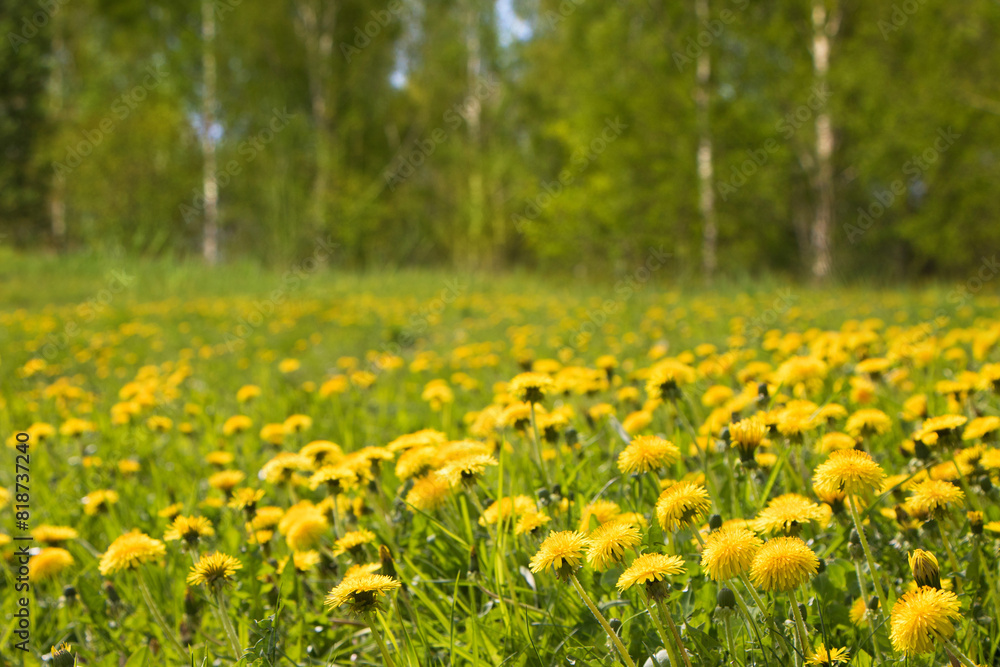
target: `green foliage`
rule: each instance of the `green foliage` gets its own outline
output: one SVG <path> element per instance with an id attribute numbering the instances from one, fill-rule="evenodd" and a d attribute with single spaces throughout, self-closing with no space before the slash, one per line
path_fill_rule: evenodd
<path id="1" fill-rule="evenodd" d="M 834 247 L 836 276 L 954 274 L 1000 243 L 992 186 L 1000 174 L 994 44 L 1000 36 L 1000 7 L 987 0 L 966 3 L 826 0 L 832 28 L 828 89 L 817 91 L 812 61 L 812 0 L 754 3 L 743 0 L 710 0 L 710 21 L 699 25 L 692 3 L 560 0 L 501 2 L 394 0 L 384 2 L 293 0 L 257 5 L 227 0 L 211 0 L 217 21 L 217 150 L 222 256 L 285 264 L 312 252 L 317 238 L 330 238 L 342 248 L 342 264 L 378 269 L 386 265 L 545 266 L 598 275 L 643 261 L 650 248 L 665 248 L 670 273 L 691 274 L 699 264 L 702 230 L 698 207 L 695 59 L 702 51 L 710 55 L 709 106 L 721 270 L 729 275 L 801 272 L 810 260 L 810 227 L 815 209 L 817 93 L 830 110 L 834 137 Z M 201 8 L 194 0 L 149 6 L 135 0 L 58 2 L 50 14 L 33 1 L 17 0 L 0 17 L 7 44 L 0 54 L 0 230 L 11 244 L 89 249 L 117 247 L 146 256 L 196 256 L 202 238 Z M 66 239 L 55 235 L 54 218 L 65 210 Z M 148 68 L 164 73 L 150 82 Z"/>

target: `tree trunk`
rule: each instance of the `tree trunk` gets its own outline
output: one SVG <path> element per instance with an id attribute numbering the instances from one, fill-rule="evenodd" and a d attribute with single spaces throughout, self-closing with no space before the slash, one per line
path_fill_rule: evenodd
<path id="1" fill-rule="evenodd" d="M 219 252 L 218 203 L 218 186 L 216 176 L 216 163 L 215 142 L 212 136 L 212 130 L 215 123 L 216 91 L 216 62 L 214 50 L 215 36 L 215 26 L 214 3 L 210 0 L 202 0 L 202 57 L 203 79 L 201 145 L 203 156 L 204 225 L 203 229 L 202 252 L 204 260 L 209 264 L 217 264 Z"/>
<path id="2" fill-rule="evenodd" d="M 306 49 L 306 64 L 310 95 L 312 121 L 315 131 L 314 153 L 315 169 L 310 195 L 308 219 L 315 233 L 326 228 L 329 192 L 333 169 L 333 120 L 328 99 L 332 85 L 332 62 L 333 38 L 336 16 L 334 4 L 320 0 L 299 0 L 296 5 L 298 19 L 296 27 L 303 39 Z"/>
<path id="3" fill-rule="evenodd" d="M 828 279 L 832 266 L 831 251 L 831 232 L 834 202 L 832 157 L 834 142 L 830 115 L 825 98 L 821 97 L 820 107 L 817 111 L 815 122 L 816 183 L 816 206 L 811 233 L 813 255 L 812 274 L 816 280 Z M 814 78 L 816 87 L 825 94 L 829 67 L 830 51 L 830 38 L 837 28 L 829 22 L 824 0 L 813 0 L 812 18 L 813 22 L 813 52 Z"/>
<path id="4" fill-rule="evenodd" d="M 469 198 L 469 251 L 466 261 L 475 266 L 484 260 L 482 250 L 485 221 L 484 208 L 484 180 L 482 168 L 481 129 L 481 100 L 475 95 L 482 70 L 477 2 L 469 2 L 467 6 L 467 24 L 466 28 L 468 105 L 467 110 L 468 114 L 467 123 L 468 128 L 470 164 L 468 174 Z"/>
<path id="5" fill-rule="evenodd" d="M 695 98 L 696 108 L 696 122 L 699 136 L 697 162 L 699 185 L 699 210 L 702 220 L 702 267 L 706 279 L 711 279 L 717 267 L 717 227 L 712 179 L 714 168 L 709 112 L 709 83 L 711 72 L 711 62 L 708 48 L 703 48 L 697 57 Z M 707 25 L 709 20 L 709 0 L 694 0 L 698 25 Z"/>
<path id="6" fill-rule="evenodd" d="M 63 22 L 60 12 L 55 12 L 52 17 L 53 25 L 52 49 L 54 62 L 51 72 L 50 87 L 52 118 L 60 124 L 64 106 L 66 60 L 68 56 L 62 31 Z M 66 203 L 66 176 L 60 169 L 53 175 L 48 203 L 53 243 L 58 252 L 64 250 L 67 243 L 67 227 L 65 215 Z"/>

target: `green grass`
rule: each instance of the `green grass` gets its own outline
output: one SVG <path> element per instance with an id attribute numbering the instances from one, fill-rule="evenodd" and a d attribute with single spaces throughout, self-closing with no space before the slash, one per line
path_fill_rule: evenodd
<path id="1" fill-rule="evenodd" d="M 378 544 L 392 550 L 397 577 L 407 588 L 386 598 L 374 625 L 396 665 L 605 665 L 609 661 L 608 637 L 573 588 L 550 571 L 531 573 L 527 567 L 549 530 L 577 530 L 587 505 L 601 499 L 645 518 L 640 551 L 680 554 L 687 572 L 671 578 L 666 608 L 679 628 L 693 664 L 792 665 L 780 647 L 795 640 L 786 596 L 760 593 L 776 622 L 732 620 L 735 657 L 728 653 L 724 625 L 715 605 L 719 587 L 703 574 L 690 528 L 665 534 L 656 520 L 656 479 L 623 475 L 615 462 L 626 444 L 615 421 L 587 415 L 596 404 L 608 403 L 617 421 L 632 425 L 644 410 L 651 420 L 632 434 L 659 434 L 679 445 L 685 457 L 658 473 L 661 479 L 699 478 L 712 492 L 712 513 L 751 520 L 769 497 L 796 491 L 815 501 L 808 473 L 827 457 L 817 447 L 823 433 L 847 429 L 843 415 L 807 431 L 800 446 L 773 431 L 770 450 L 777 457 L 757 473 L 741 467 L 733 449 L 692 450 L 693 432 L 706 428 L 716 441 L 726 420 L 701 401 L 711 385 L 756 395 L 756 379 L 770 381 L 770 402 L 744 401 L 732 418 L 770 410 L 776 418 L 792 399 L 883 410 L 892 422 L 887 432 L 860 440 L 890 475 L 912 473 L 949 460 L 952 450 L 937 446 L 926 463 L 902 448 L 921 420 L 902 415 L 906 398 L 926 393 L 929 414 L 998 415 L 997 395 L 978 384 L 997 360 L 997 297 L 985 291 L 962 303 L 949 301 L 950 285 L 894 289 L 786 287 L 778 283 L 679 285 L 658 274 L 629 286 L 624 273 L 602 281 L 514 274 L 491 276 L 425 271 L 355 274 L 324 268 L 298 275 L 237 262 L 213 269 L 164 261 L 4 255 L 0 259 L 0 432 L 5 438 L 40 422 L 58 428 L 74 417 L 93 422 L 93 431 L 32 443 L 30 523 L 72 526 L 80 537 L 63 544 L 75 561 L 53 579 L 31 585 L 31 653 L 13 651 L 16 563 L 3 545 L 0 663 L 34 665 L 53 645 L 67 640 L 87 665 L 185 664 L 146 604 L 132 570 L 101 576 L 97 563 L 114 539 L 134 528 L 161 540 L 169 522 L 157 514 L 173 502 L 212 521 L 215 531 L 197 549 L 231 554 L 243 564 L 224 595 L 242 648 L 253 647 L 244 664 L 383 664 L 381 653 L 364 620 L 322 602 L 354 562 L 379 562 Z M 355 505 L 337 514 L 338 531 L 367 529 L 377 536 L 357 554 L 335 554 L 333 515 L 313 546 L 320 562 L 306 574 L 277 566 L 292 553 L 286 536 L 276 533 L 265 549 L 248 542 L 243 517 L 208 480 L 221 468 L 205 459 L 210 452 L 229 452 L 245 486 L 264 490 L 263 504 L 282 508 L 328 499 L 327 488 L 258 479 L 258 473 L 278 452 L 294 452 L 310 441 L 330 440 L 350 454 L 423 429 L 439 429 L 450 440 L 475 439 L 493 446 L 497 464 L 449 494 L 441 507 L 421 512 L 405 502 L 411 484 L 396 477 L 395 458 L 370 469 L 372 478 L 345 493 Z M 901 595 L 910 579 L 905 552 L 919 546 L 937 553 L 943 577 L 963 577 L 957 644 L 982 665 L 997 654 L 996 542 L 991 532 L 973 537 L 963 509 L 980 507 L 990 522 L 1000 520 L 997 492 L 983 482 L 997 475 L 975 463 L 963 480 L 968 506 L 948 509 L 934 522 L 900 525 L 891 515 L 910 493 L 901 489 L 865 498 L 869 537 L 889 597 Z M 800 531 L 826 567 L 798 591 L 810 644 L 847 647 L 856 666 L 893 655 L 886 632 L 856 627 L 848 613 L 870 573 L 850 560 L 850 513 L 838 510 L 827 524 L 808 522 Z M 207 589 L 185 585 L 193 557 L 168 541 L 164 560 L 141 568 L 169 632 L 190 643 L 194 664 L 233 664 L 234 657 Z M 531 427 L 476 431 L 475 413 L 505 402 L 501 385 L 531 361 L 574 369 L 554 375 L 563 392 L 547 397 L 545 412 L 566 411 L 539 448 L 555 459 L 540 468 Z M 638 665 L 663 646 L 638 587 L 620 594 L 615 585 L 632 551 L 606 573 L 586 566 L 576 574 L 605 617 L 621 621 L 623 642 Z M 647 371 L 665 357 L 680 358 L 697 371 L 679 403 L 645 404 Z M 484 526 L 477 520 L 494 499 L 525 495 L 551 520 L 536 533 L 515 534 L 513 521 Z M 824 359 L 826 374 L 798 385 L 772 373 L 796 354 Z M 257 435 L 262 426 L 307 414 L 313 425 L 273 446 Z M 80 498 L 108 488 L 120 498 L 104 512 L 88 515 Z M 422 393 L 435 378 L 446 381 L 453 398 L 436 411 Z M 860 359 L 890 358 L 893 372 L 871 379 L 855 371 Z M 237 413 L 253 419 L 249 432 L 226 436 L 222 424 Z M 0 486 L 15 493 L 15 449 L 9 449 Z M 128 423 L 114 423 L 113 406 L 133 402 L 139 407 Z M 944 379 L 970 385 L 954 400 L 936 384 Z M 259 398 L 240 404 L 236 391 L 250 383 L 262 389 Z M 605 354 L 619 363 L 609 382 L 596 363 Z M 345 391 L 322 395 L 324 383 L 342 374 Z M 951 540 L 957 569 L 941 547 L 938 525 Z M 150 427 L 153 415 L 172 420 L 165 433 Z M 912 664 L 940 664 L 944 649 L 933 658 L 911 659 Z M 135 474 L 118 470 L 123 459 L 140 464 Z M 294 371 L 278 369 L 285 358 L 300 362 Z M 357 370 L 375 376 L 369 389 L 363 386 Z M 130 283 L 117 292 L 113 270 Z M 21 534 L 7 521 L 0 533 Z"/>

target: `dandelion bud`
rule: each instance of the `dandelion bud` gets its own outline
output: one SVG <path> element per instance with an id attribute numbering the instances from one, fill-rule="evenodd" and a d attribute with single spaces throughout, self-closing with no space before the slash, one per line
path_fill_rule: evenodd
<path id="1" fill-rule="evenodd" d="M 109 581 L 104 581 L 103 586 L 103 591 L 108 602 L 112 605 L 116 605 L 120 602 L 120 598 L 113 584 Z"/>
<path id="2" fill-rule="evenodd" d="M 861 560 L 865 559 L 864 549 L 863 549 L 862 545 L 855 543 L 850 543 L 848 549 L 850 556 L 853 560 L 861 561 Z"/>
<path id="3" fill-rule="evenodd" d="M 578 433 L 576 429 L 572 427 L 568 427 L 564 432 L 565 440 L 567 445 L 571 447 L 575 446 L 579 442 Z"/>
<path id="4" fill-rule="evenodd" d="M 817 573 L 817 574 L 821 574 L 825 571 L 826 567 L 825 563 L 825 559 L 821 558 L 818 560 Z"/>
<path id="5" fill-rule="evenodd" d="M 75 586 L 68 585 L 63 588 L 63 596 L 67 604 L 71 604 L 75 602 L 77 593 Z"/>
<path id="6" fill-rule="evenodd" d="M 929 586 L 937 589 L 941 588 L 939 565 L 935 556 L 931 553 L 917 548 L 908 558 L 909 564 L 916 582 L 920 586 Z"/>
<path id="7" fill-rule="evenodd" d="M 717 602 L 718 606 L 727 609 L 733 609 L 736 605 L 736 600 L 735 595 L 732 590 L 726 587 L 721 587 L 717 595 Z"/>
<path id="8" fill-rule="evenodd" d="M 56 667 L 72 667 L 75 663 L 75 657 L 69 644 L 63 644 L 59 646 L 53 646 L 51 650 L 48 663 Z"/>
<path id="9" fill-rule="evenodd" d="M 914 444 L 914 454 L 916 458 L 922 461 L 926 461 L 930 456 L 931 452 L 927 445 L 921 440 L 917 440 Z"/>
<path id="10" fill-rule="evenodd" d="M 476 546 L 472 546 L 470 550 L 468 574 L 471 576 L 476 576 L 480 571 L 480 566 L 478 554 L 478 550 Z"/>
<path id="11" fill-rule="evenodd" d="M 394 559 L 391 551 L 388 546 L 383 544 L 379 546 L 379 552 L 382 572 L 387 575 L 398 579 L 394 564 Z"/>
<path id="12" fill-rule="evenodd" d="M 712 514 L 709 518 L 708 522 L 710 530 L 717 530 L 722 527 L 723 523 L 722 517 L 718 514 Z"/>
<path id="13" fill-rule="evenodd" d="M 759 382 L 758 385 L 758 402 L 766 402 L 769 398 L 769 391 L 766 382 Z"/>
<path id="14" fill-rule="evenodd" d="M 984 524 L 984 520 L 982 512 L 974 511 L 967 512 L 967 518 L 969 519 L 971 532 L 975 535 L 981 535 L 983 532 Z"/>
<path id="15" fill-rule="evenodd" d="M 993 486 L 990 476 L 986 475 L 981 478 L 979 486 L 984 493 L 988 493 L 992 490 Z"/>
<path id="16" fill-rule="evenodd" d="M 868 601 L 867 606 L 868 610 L 874 612 L 879 608 L 879 601 L 877 595 L 872 595 Z"/>

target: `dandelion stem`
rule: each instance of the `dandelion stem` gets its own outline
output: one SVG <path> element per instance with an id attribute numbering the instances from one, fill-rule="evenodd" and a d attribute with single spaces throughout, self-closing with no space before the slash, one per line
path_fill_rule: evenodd
<path id="1" fill-rule="evenodd" d="M 727 610 L 724 620 L 724 624 L 728 649 L 731 659 L 736 661 L 740 665 L 744 664 L 742 660 L 738 658 L 735 649 L 735 644 L 733 635 L 730 615 L 732 614 L 731 610 Z"/>
<path id="2" fill-rule="evenodd" d="M 679 667 L 679 662 L 674 649 L 673 643 L 668 637 L 665 629 L 661 621 L 653 611 L 648 595 L 643 594 L 642 598 L 648 613 L 656 629 L 657 633 L 665 648 L 670 656 L 671 665 L 675 667 Z"/>
<path id="3" fill-rule="evenodd" d="M 848 494 L 847 499 L 853 522 L 858 533 L 859 537 L 873 581 L 875 591 L 879 604 L 879 615 L 885 610 L 887 601 L 881 585 L 872 554 L 864 531 L 859 513 L 856 506 L 855 496 Z"/>
<path id="4" fill-rule="evenodd" d="M 876 613 L 872 610 L 868 609 L 868 600 L 869 598 L 866 585 L 863 578 L 860 563 L 857 559 L 854 563 L 861 596 L 865 604 L 865 611 L 870 626 L 873 630 L 871 636 L 874 661 L 874 664 L 882 664 L 880 652 L 876 638 L 874 629 L 878 627 Z"/>
<path id="5" fill-rule="evenodd" d="M 945 640 L 946 651 L 950 657 L 956 658 L 966 667 L 978 667 L 971 659 L 966 656 L 962 650 L 949 640 Z"/>
<path id="6" fill-rule="evenodd" d="M 676 643 L 677 650 L 683 660 L 685 667 L 692 667 L 691 663 L 677 628 L 671 616 L 663 606 L 662 604 L 658 603 L 657 606 L 659 610 L 665 619 Z"/>
<path id="7" fill-rule="evenodd" d="M 155 621 L 160 627 L 168 641 L 176 648 L 182 657 L 187 658 L 188 652 L 180 643 L 170 627 L 168 626 L 157 605 L 148 587 L 141 569 L 136 569 L 136 572 L 140 591 L 149 610 L 153 616 Z"/>
<path id="8" fill-rule="evenodd" d="M 235 660 L 239 661 L 242 655 L 241 643 L 229 616 L 226 601 L 220 586 L 214 586 L 213 595 L 215 600 L 218 616 L 227 636 Z"/>
<path id="9" fill-rule="evenodd" d="M 956 594 L 962 594 L 962 589 L 961 578 L 957 576 L 960 571 L 955 553 L 952 547 L 951 542 L 943 525 L 943 521 L 939 519 L 937 523 L 938 530 L 942 543 L 949 558 L 954 575 L 953 579 Z"/>
<path id="10" fill-rule="evenodd" d="M 367 613 L 363 617 L 371 632 L 373 637 L 379 648 L 383 658 L 386 667 L 395 667 L 395 663 L 393 661 L 383 638 L 377 628 L 371 613 Z"/>
<path id="11" fill-rule="evenodd" d="M 806 659 L 811 658 L 813 652 L 811 647 L 808 642 L 804 621 L 801 614 L 798 603 L 793 590 L 789 590 L 788 596 L 792 606 L 792 610 L 796 626 L 802 652 Z"/>
<path id="12" fill-rule="evenodd" d="M 535 407 L 535 403 L 529 403 L 530 409 L 530 419 L 532 428 L 535 453 L 540 467 L 546 482 L 546 486 L 551 487 L 552 483 L 547 467 L 541 453 L 541 448 L 536 418 Z"/>
<path id="13" fill-rule="evenodd" d="M 787 655 L 792 656 L 795 652 L 788 646 L 787 639 L 782 631 L 775 626 L 767 612 L 767 607 L 745 575 L 741 573 L 739 577 L 767 621 L 769 625 L 781 642 L 782 649 Z M 756 628 L 756 624 L 752 617 L 746 604 L 741 595 L 733 588 L 738 603 L 746 616 L 749 618 Z"/>
<path id="14" fill-rule="evenodd" d="M 584 602 L 601 625 L 612 641 L 617 649 L 623 662 L 629 667 L 636 667 L 620 638 L 610 625 L 589 595 L 582 586 L 575 574 L 570 574 L 570 581 L 571 581 Z"/>

